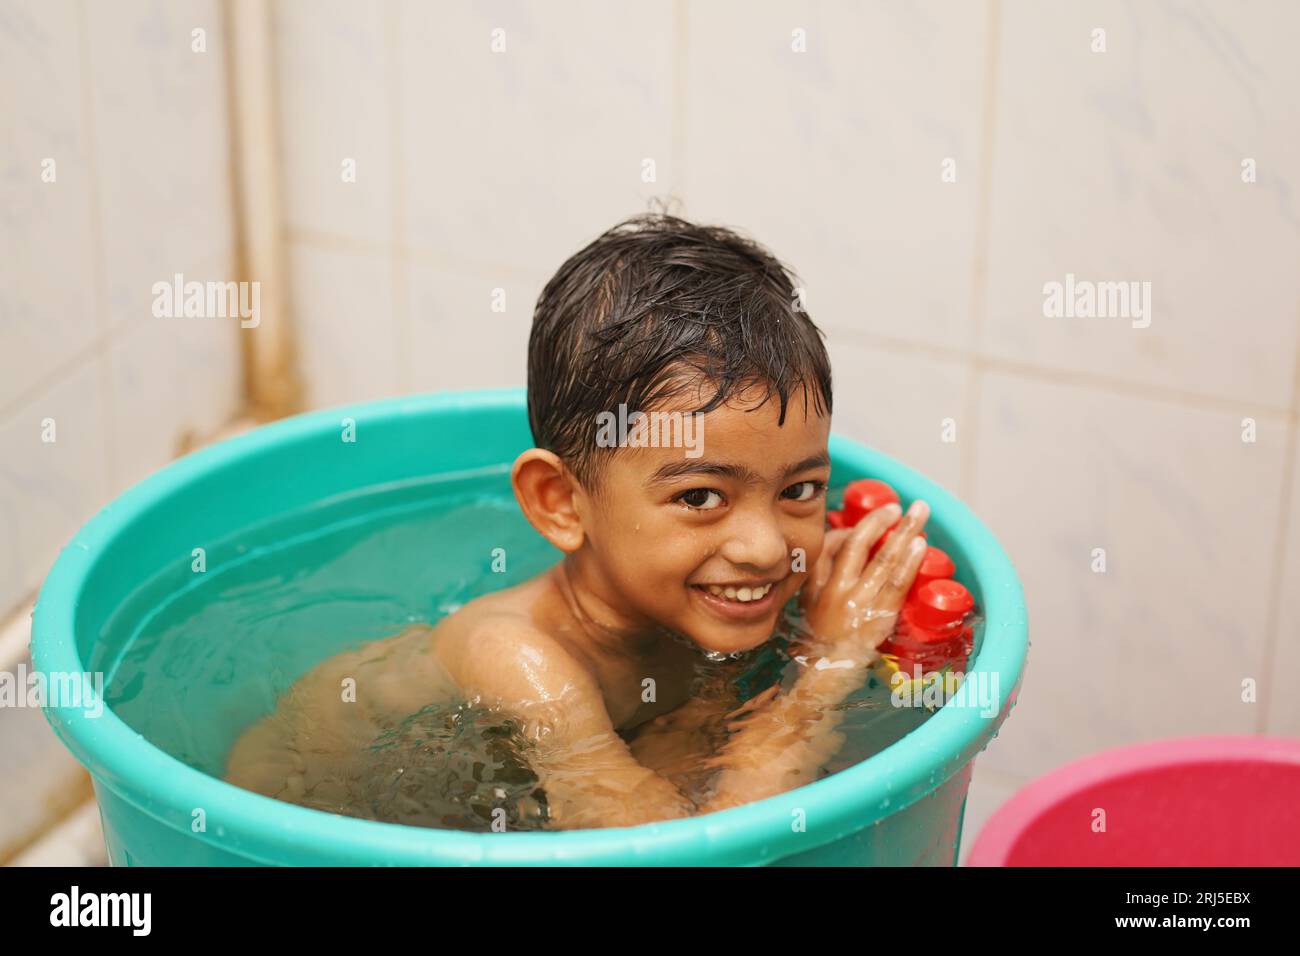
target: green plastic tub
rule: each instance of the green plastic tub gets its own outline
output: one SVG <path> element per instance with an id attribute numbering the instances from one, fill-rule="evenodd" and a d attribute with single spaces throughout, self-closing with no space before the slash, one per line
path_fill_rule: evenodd
<path id="1" fill-rule="evenodd" d="M 998 688 L 992 709 L 957 697 L 900 740 L 868 759 L 808 786 L 723 812 L 637 827 L 561 832 L 468 833 L 373 822 L 304 808 L 245 791 L 170 755 L 108 707 L 50 701 L 45 712 L 56 733 L 93 777 L 110 861 L 116 865 L 555 865 L 954 865 L 973 760 L 988 745 L 1015 702 L 1027 649 L 1027 624 L 1022 590 L 1012 565 L 992 534 L 955 498 L 913 470 L 856 443 L 833 435 L 831 447 L 835 484 L 867 475 L 889 482 L 907 500 L 923 497 L 931 506 L 930 541 L 949 552 L 987 620 L 964 686 Z M 393 399 L 303 415 L 262 428 L 185 457 L 129 490 L 88 522 L 62 551 L 41 592 L 34 616 L 32 651 L 35 669 L 52 675 L 89 673 L 100 666 L 106 688 L 127 648 L 115 646 L 109 619 L 140 584 L 174 562 L 189 563 L 193 545 L 358 489 L 498 466 L 491 493 L 509 499 L 508 463 L 531 442 L 522 390 L 494 390 Z M 192 726 L 216 747 L 229 747 L 245 725 L 195 701 Z M 340 441 L 341 422 L 353 420 L 358 446 Z M 446 566 L 432 572 L 454 576 L 464 569 Z"/>

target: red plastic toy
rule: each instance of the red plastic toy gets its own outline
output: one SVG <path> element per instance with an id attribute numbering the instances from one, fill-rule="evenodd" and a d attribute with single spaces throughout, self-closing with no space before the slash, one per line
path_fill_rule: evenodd
<path id="1" fill-rule="evenodd" d="M 899 505 L 900 499 L 896 492 L 885 482 L 871 479 L 863 479 L 850 483 L 845 490 L 843 514 L 846 526 L 853 526 L 864 516 L 877 508 L 893 503 Z"/>
<path id="2" fill-rule="evenodd" d="M 952 579 L 956 569 L 950 557 L 939 548 L 928 546 L 915 580 L 905 600 L 896 631 L 880 648 L 886 679 L 899 670 L 910 677 L 918 664 L 923 675 L 941 671 L 957 672 L 963 668 L 973 645 L 973 627 L 967 622 L 974 608 L 974 600 L 967 589 Z M 850 528 L 872 511 L 891 503 L 902 504 L 897 494 L 887 483 L 873 479 L 863 479 L 849 484 L 845 490 L 843 511 L 828 511 L 828 521 L 833 528 Z M 871 557 L 881 548 L 898 525 L 897 521 L 871 549 Z"/>

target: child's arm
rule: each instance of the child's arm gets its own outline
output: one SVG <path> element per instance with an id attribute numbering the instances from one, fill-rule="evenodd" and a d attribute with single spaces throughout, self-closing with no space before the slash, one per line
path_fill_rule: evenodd
<path id="1" fill-rule="evenodd" d="M 557 641 L 520 620 L 498 618 L 472 636 L 473 654 L 464 658 L 457 675 L 466 689 L 479 694 L 485 702 L 495 701 L 523 722 L 525 736 L 535 743 L 526 757 L 546 795 L 551 829 L 626 826 L 693 815 L 695 805 L 663 777 L 639 763 L 614 729 L 598 684 Z"/>
<path id="2" fill-rule="evenodd" d="M 871 666 L 879 658 L 876 648 L 892 634 L 898 613 L 924 556 L 925 542 L 915 537 L 929 513 L 923 503 L 909 514 L 876 557 L 867 563 L 869 549 L 899 514 L 882 508 L 864 518 L 852 531 L 836 535 L 828 544 L 801 597 L 813 639 L 807 650 L 809 662 L 789 691 L 754 699 L 736 713 L 749 712 L 714 762 L 721 769 L 712 796 L 699 812 L 711 812 L 781 793 L 813 781 L 820 767 L 837 752 L 844 738 L 835 728 L 843 721 L 843 713 L 835 708 L 864 684 Z"/>

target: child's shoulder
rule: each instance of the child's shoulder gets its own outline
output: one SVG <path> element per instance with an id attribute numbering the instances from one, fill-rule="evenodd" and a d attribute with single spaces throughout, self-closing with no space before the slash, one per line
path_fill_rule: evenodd
<path id="1" fill-rule="evenodd" d="M 434 637 L 436 652 L 442 664 L 463 689 L 505 699 L 530 700 L 562 695 L 568 689 L 584 689 L 595 680 L 585 667 L 544 624 L 545 616 L 536 612 L 538 600 L 545 600 L 546 581 L 538 579 L 472 600 L 438 624 Z"/>
<path id="2" fill-rule="evenodd" d="M 435 628 L 435 638 L 439 644 L 470 649 L 487 646 L 499 641 L 520 642 L 534 641 L 545 644 L 550 638 L 545 628 L 537 623 L 536 607 L 546 598 L 547 582 L 540 577 L 509 588 L 474 598 L 440 621 Z"/>

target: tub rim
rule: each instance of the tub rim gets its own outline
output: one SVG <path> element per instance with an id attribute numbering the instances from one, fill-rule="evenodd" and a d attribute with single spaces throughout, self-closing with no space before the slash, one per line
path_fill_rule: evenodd
<path id="1" fill-rule="evenodd" d="M 976 706 L 943 706 L 915 730 L 858 764 L 803 787 L 716 813 L 631 827 L 565 831 L 470 833 L 363 820 L 298 806 L 248 791 L 189 766 L 148 741 L 106 706 L 96 719 L 75 708 L 46 706 L 43 711 L 57 735 L 100 785 L 167 827 L 248 859 L 274 862 L 279 850 L 287 857 L 327 863 L 420 865 L 437 864 L 623 864 L 686 865 L 721 857 L 741 857 L 760 863 L 811 851 L 907 808 L 946 783 L 988 745 L 1016 701 L 1028 645 L 1027 618 L 1022 588 L 1010 559 L 992 534 L 965 504 L 930 479 L 881 452 L 834 433 L 829 446 L 835 463 L 889 482 L 906 499 L 923 497 L 953 538 L 978 557 L 969 573 L 979 582 L 986 622 L 982 645 L 966 672 L 998 675 L 997 715 L 985 718 Z M 336 436 L 340 417 L 373 420 L 492 409 L 525 413 L 524 388 L 429 393 L 346 405 L 301 414 L 260 427 L 179 458 L 122 493 L 82 526 L 60 553 L 40 591 L 34 613 L 31 650 L 35 671 L 80 673 L 87 671 L 77 652 L 75 629 L 79 598 L 107 544 L 137 518 L 214 467 L 243 465 L 280 445 L 327 431 Z M 194 834 L 189 824 L 196 806 L 221 827 Z M 796 833 L 790 823 L 795 807 L 806 812 L 806 831 Z"/>

